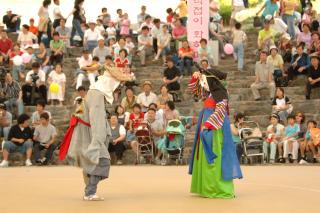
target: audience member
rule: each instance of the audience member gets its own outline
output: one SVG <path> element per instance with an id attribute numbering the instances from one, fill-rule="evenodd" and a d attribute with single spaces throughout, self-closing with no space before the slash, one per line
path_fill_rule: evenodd
<path id="1" fill-rule="evenodd" d="M 265 20 L 264 23 L 264 28 L 261 30 L 259 32 L 257 45 L 259 50 L 269 50 L 270 46 L 274 45 L 275 44 L 275 40 L 274 36 L 275 34 L 273 30 L 270 26 L 270 22 L 269 20 Z"/>
<path id="2" fill-rule="evenodd" d="M 29 26 L 24 24 L 22 27 L 22 31 L 19 34 L 17 40 L 17 42 L 20 46 L 23 49 L 28 46 L 32 46 L 34 44 L 38 42 L 38 40 L 37 36 L 30 32 L 29 31 Z"/>
<path id="3" fill-rule="evenodd" d="M 51 91 L 49 88 L 48 93 L 48 101 L 52 103 L 50 104 L 53 104 L 53 100 L 58 100 L 61 107 L 63 104 L 64 99 L 65 95 L 66 81 L 66 75 L 63 73 L 62 66 L 61 64 L 57 64 L 56 63 L 55 68 L 52 72 L 51 71 L 48 77 L 48 83 L 50 86 L 51 87 L 54 83 L 57 87 L 58 85 L 58 91 Z"/>
<path id="4" fill-rule="evenodd" d="M 144 6 L 141 6 L 141 11 L 138 15 L 137 17 L 137 21 L 139 25 L 140 27 L 141 25 L 145 20 L 147 16 L 151 16 L 150 15 L 146 13 L 146 6 L 142 5 Z"/>
<path id="5" fill-rule="evenodd" d="M 124 36 L 123 37 L 130 35 L 130 27 L 131 23 L 130 21 L 127 13 L 124 13 L 121 23 L 120 36 Z"/>
<path id="6" fill-rule="evenodd" d="M 42 41 L 39 45 L 39 49 L 37 53 L 35 54 L 34 55 L 34 61 L 39 63 L 42 71 L 43 70 L 46 74 L 49 72 L 50 72 L 51 66 L 49 62 L 50 62 L 50 59 L 49 54 L 46 48 L 44 43 Z"/>
<path id="7" fill-rule="evenodd" d="M 1 103 L 0 104 L 0 136 L 4 138 L 4 140 L 6 140 L 8 139 L 8 135 L 11 127 L 12 126 L 12 122 L 13 118 L 11 113 L 7 111 L 7 108 L 5 104 Z"/>
<path id="8" fill-rule="evenodd" d="M 319 58 L 320 56 L 314 55 L 312 56 L 311 57 L 311 67 L 310 65 L 307 69 L 307 75 L 308 77 L 306 87 L 306 99 L 310 99 L 310 97 L 312 89 L 317 88 L 315 87 L 320 87 L 320 58 Z"/>
<path id="9" fill-rule="evenodd" d="M 153 22 L 153 26 L 150 32 L 153 39 L 153 48 L 155 53 L 157 54 L 158 52 L 158 37 L 161 35 L 162 31 L 161 27 L 160 26 L 161 22 L 160 19 L 154 19 Z"/>
<path id="10" fill-rule="evenodd" d="M 125 96 L 122 100 L 121 102 L 121 106 L 125 109 L 125 112 L 127 112 L 131 113 L 133 111 L 133 107 L 137 102 L 137 98 L 138 100 L 137 96 L 134 95 L 134 91 L 133 88 L 127 87 L 125 90 Z"/>
<path id="11" fill-rule="evenodd" d="M 291 65 L 288 70 L 288 76 L 289 84 L 291 83 L 295 76 L 303 74 L 303 75 L 307 74 L 307 68 L 309 67 L 310 63 L 310 58 L 307 53 L 304 52 L 305 43 L 300 43 L 297 47 L 297 54 L 295 54 L 292 58 Z"/>
<path id="12" fill-rule="evenodd" d="M 279 6 L 277 2 L 277 0 L 266 0 L 266 1 L 261 8 L 256 14 L 257 15 L 259 15 L 262 10 L 263 10 L 262 16 L 261 16 L 263 20 L 269 15 L 272 16 L 272 17 L 280 14 L 279 11 Z"/>
<path id="13" fill-rule="evenodd" d="M 235 28 L 232 33 L 233 41 L 234 52 L 233 55 L 235 60 L 238 64 L 237 69 L 238 67 L 238 71 L 243 71 L 244 63 L 244 51 L 245 43 L 247 39 L 246 33 L 242 30 L 241 29 L 241 24 L 237 22 L 236 24 L 235 22 Z"/>
<path id="14" fill-rule="evenodd" d="M 296 0 L 283 0 L 282 3 L 282 17 L 283 21 L 287 24 L 288 28 L 288 32 L 293 39 L 296 35 L 294 27 L 295 23 L 295 17 L 294 15 L 295 9 L 298 5 Z"/>
<path id="15" fill-rule="evenodd" d="M 60 27 L 61 20 L 64 19 L 64 18 L 61 12 L 60 5 L 60 0 L 55 0 L 53 1 L 54 5 L 53 14 L 54 22 L 53 20 L 53 25 L 52 25 L 55 30 L 59 25 Z"/>
<path id="16" fill-rule="evenodd" d="M 234 117 L 234 123 L 230 125 L 232 136 L 233 141 L 236 147 L 237 157 L 238 157 L 238 161 L 241 162 L 241 158 L 243 153 L 243 149 L 239 133 L 239 129 L 241 128 L 241 123 L 243 122 L 245 117 L 243 113 L 236 113 Z"/>
<path id="17" fill-rule="evenodd" d="M 37 111 L 33 112 L 31 119 L 32 125 L 32 127 L 35 127 L 41 124 L 41 120 L 40 118 L 41 114 L 46 113 L 49 115 L 50 122 L 52 120 L 51 113 L 49 111 L 45 110 L 46 102 L 43 100 L 38 100 L 36 104 L 36 110 Z"/>
<path id="18" fill-rule="evenodd" d="M 306 155 L 305 155 L 308 150 L 311 150 L 312 156 L 313 154 L 313 159 L 311 159 L 312 164 L 317 162 L 316 157 L 317 157 L 316 153 L 316 149 L 313 143 L 311 136 L 310 130 L 314 128 L 317 128 L 317 122 L 313 120 L 309 120 L 307 123 L 307 130 L 306 134 L 304 138 L 305 139 L 300 142 L 300 149 L 301 159 L 299 163 L 299 164 L 303 164 L 307 163 L 307 159 Z"/>
<path id="19" fill-rule="evenodd" d="M 157 106 L 160 108 L 158 109 L 162 109 L 164 110 L 166 106 L 167 101 L 173 101 L 173 96 L 170 94 L 166 85 L 162 85 L 160 88 L 160 95 L 158 95 L 158 99 Z"/>
<path id="20" fill-rule="evenodd" d="M 276 86 L 282 86 L 281 77 L 283 77 L 285 74 L 284 66 L 284 62 L 281 55 L 278 52 L 278 48 L 274 45 L 270 47 L 270 54 L 267 58 L 267 63 L 271 63 L 273 66 L 273 75 L 275 82 Z"/>
<path id="21" fill-rule="evenodd" d="M 311 44 L 311 37 L 310 26 L 307 24 L 303 24 L 302 27 L 302 32 L 297 35 L 297 42 L 299 45 L 302 41 L 306 46 L 307 47 L 309 47 Z"/>
<path id="22" fill-rule="evenodd" d="M 181 42 L 187 40 L 187 29 L 186 27 L 182 25 L 182 20 L 179 19 L 175 21 L 174 26 L 172 30 L 172 37 L 175 41 L 175 47 L 177 51 L 180 48 Z"/>
<path id="23" fill-rule="evenodd" d="M 68 19 L 69 16 L 73 15 L 72 26 L 71 34 L 70 38 L 71 46 L 74 46 L 74 37 L 76 34 L 77 33 L 80 37 L 83 42 L 84 37 L 84 33 L 81 27 L 81 23 L 85 22 L 86 18 L 85 17 L 85 12 L 83 6 L 84 0 L 75 0 L 74 5 L 74 9 L 73 7 L 72 11 L 66 19 Z"/>
<path id="24" fill-rule="evenodd" d="M 2 22 L 6 25 L 7 29 L 7 32 L 16 32 L 20 30 L 21 16 L 16 14 L 13 14 L 11 9 L 7 9 L 7 14 L 3 16 L 3 18 Z"/>
<path id="25" fill-rule="evenodd" d="M 6 64 L 8 64 L 9 60 L 10 54 L 13 48 L 13 44 L 12 40 L 8 38 L 6 31 L 2 31 L 0 35 L 0 66 Z"/>
<path id="26" fill-rule="evenodd" d="M 29 21 L 30 26 L 29 27 L 29 31 L 35 35 L 38 36 L 39 32 L 38 31 L 38 27 L 35 26 L 34 23 L 35 22 L 33 18 L 32 17 Z"/>
<path id="27" fill-rule="evenodd" d="M 99 17 L 100 20 L 102 20 L 102 23 L 105 29 L 109 28 L 108 27 L 108 25 L 111 21 L 111 16 L 108 12 L 108 9 L 105 7 L 103 7 L 101 11 L 102 13 Z"/>
<path id="28" fill-rule="evenodd" d="M 110 55 L 109 48 L 105 46 L 105 42 L 103 38 L 101 36 L 98 41 L 98 46 L 93 50 L 93 54 L 92 54 L 95 58 L 95 56 L 99 58 L 99 62 L 102 64 L 106 63 L 105 62 L 105 57 L 109 55 Z"/>
<path id="29" fill-rule="evenodd" d="M 89 29 L 86 30 L 84 34 L 84 39 L 83 46 L 90 52 L 92 52 L 98 45 L 98 40 L 100 37 L 101 36 L 99 31 L 95 28 L 96 25 L 94 21 L 90 21 L 89 24 Z"/>
<path id="30" fill-rule="evenodd" d="M 63 40 L 60 39 L 60 36 L 58 32 L 54 32 L 53 35 L 53 40 L 50 41 L 50 46 L 51 52 L 50 61 L 51 65 L 55 66 L 57 64 L 61 64 L 63 59 L 65 45 L 63 41 Z"/>
<path id="31" fill-rule="evenodd" d="M 182 46 L 179 50 L 179 56 L 180 60 L 179 62 L 180 70 L 183 76 L 184 75 L 192 75 L 192 69 L 194 53 L 192 49 L 189 45 L 189 43 L 188 41 L 184 41 L 182 42 Z M 186 68 L 186 72 L 185 70 Z"/>
<path id="32" fill-rule="evenodd" d="M 59 26 L 55 28 L 55 32 L 58 32 L 60 36 L 60 39 L 64 42 L 65 46 L 69 48 L 70 46 L 71 31 L 70 28 L 66 27 L 66 19 L 62 19 L 64 18 L 60 19 L 60 24 Z"/>
<path id="33" fill-rule="evenodd" d="M 15 114 L 14 111 L 15 113 L 14 107 L 16 107 L 18 112 L 18 115 L 21 115 L 24 111 L 24 109 L 22 97 L 22 91 L 20 86 L 18 82 L 14 80 L 11 73 L 7 73 L 6 75 L 4 89 L 3 87 L 3 91 L 5 95 L 6 101 L 4 102 L 7 107 L 7 108 L 11 113 Z"/>
<path id="34" fill-rule="evenodd" d="M 77 81 L 76 88 L 78 88 L 83 85 L 82 84 L 83 80 L 88 79 L 90 83 L 90 85 L 93 85 L 95 82 L 100 70 L 101 66 L 99 63 L 99 58 L 97 57 L 93 57 L 92 59 L 92 63 L 81 67 L 80 61 L 81 59 L 79 60 L 80 70 L 79 74 L 77 76 Z M 88 61 L 81 61 L 81 63 L 85 64 Z M 90 60 L 89 57 L 88 60 Z"/>
<path id="35" fill-rule="evenodd" d="M 137 103 L 140 104 L 142 111 L 142 112 L 146 112 L 148 108 L 148 106 L 152 103 L 157 103 L 157 97 L 152 91 L 152 85 L 150 81 L 145 81 L 142 86 L 143 88 L 143 92 L 138 95 L 137 99 Z"/>
<path id="36" fill-rule="evenodd" d="M 152 38 L 149 34 L 149 29 L 147 26 L 143 26 L 142 29 L 141 33 L 138 37 L 138 53 L 140 57 L 141 66 L 145 66 L 146 55 L 147 56 L 152 54 Z"/>
<path id="37" fill-rule="evenodd" d="M 176 110 L 174 102 L 169 100 L 169 101 L 166 102 L 166 104 L 165 109 L 163 114 L 165 126 L 167 125 L 170 120 L 180 119 L 179 118 L 179 114 L 178 110 Z"/>
<path id="38" fill-rule="evenodd" d="M 277 87 L 275 96 L 272 102 L 272 109 L 273 113 L 275 113 L 279 115 L 280 120 L 282 123 L 286 123 L 288 115 L 290 115 L 293 109 L 293 107 L 290 100 L 286 95 L 285 97 L 284 89 L 282 88 L 278 88 Z"/>
<path id="39" fill-rule="evenodd" d="M 187 1 L 185 0 L 180 0 L 180 2 L 175 10 L 175 11 L 179 10 L 179 16 L 181 20 L 181 23 L 185 26 L 187 25 L 188 15 Z"/>

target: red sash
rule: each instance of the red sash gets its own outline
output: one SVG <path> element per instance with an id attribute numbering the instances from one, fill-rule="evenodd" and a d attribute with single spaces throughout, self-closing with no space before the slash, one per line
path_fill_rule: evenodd
<path id="1" fill-rule="evenodd" d="M 75 126 L 79 123 L 80 123 L 86 126 L 90 127 L 90 124 L 75 116 L 72 116 L 70 120 L 69 127 L 65 135 L 60 147 L 59 158 L 60 160 L 64 160 L 68 152 L 70 144 L 74 130 Z"/>

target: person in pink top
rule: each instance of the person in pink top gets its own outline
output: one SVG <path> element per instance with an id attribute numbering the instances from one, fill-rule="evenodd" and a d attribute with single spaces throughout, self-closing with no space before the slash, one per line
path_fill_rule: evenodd
<path id="1" fill-rule="evenodd" d="M 176 48 L 178 51 L 179 47 L 179 43 L 187 39 L 187 28 L 182 25 L 182 21 L 179 19 L 177 20 L 176 20 L 174 28 L 172 30 L 172 34 L 173 38 L 175 41 Z"/>
<path id="2" fill-rule="evenodd" d="M 302 27 L 302 32 L 298 34 L 297 41 L 298 44 L 302 42 L 303 42 L 309 47 L 311 43 L 311 37 L 310 26 L 307 24 L 303 24 Z"/>
<path id="3" fill-rule="evenodd" d="M 120 34 L 121 36 L 125 36 L 130 35 L 130 25 L 131 23 L 128 17 L 128 15 L 126 12 L 123 16 L 123 19 L 121 23 L 121 27 Z"/>

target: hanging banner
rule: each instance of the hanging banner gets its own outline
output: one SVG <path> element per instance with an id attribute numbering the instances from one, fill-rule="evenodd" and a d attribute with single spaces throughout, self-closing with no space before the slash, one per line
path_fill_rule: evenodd
<path id="1" fill-rule="evenodd" d="M 209 34 L 208 30 L 209 26 L 209 0 L 188 0 L 188 22 L 187 26 L 188 40 L 191 47 L 194 51 L 195 53 L 195 57 L 196 61 L 198 57 L 198 49 L 200 46 L 200 39 L 203 38 L 208 40 Z"/>

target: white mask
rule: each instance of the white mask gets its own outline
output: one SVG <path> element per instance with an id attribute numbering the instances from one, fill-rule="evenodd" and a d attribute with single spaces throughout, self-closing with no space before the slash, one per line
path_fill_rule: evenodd
<path id="1" fill-rule="evenodd" d="M 208 84 L 206 75 L 201 75 L 200 82 L 201 87 L 202 87 L 207 91 L 211 91 L 209 89 L 209 85 Z"/>

